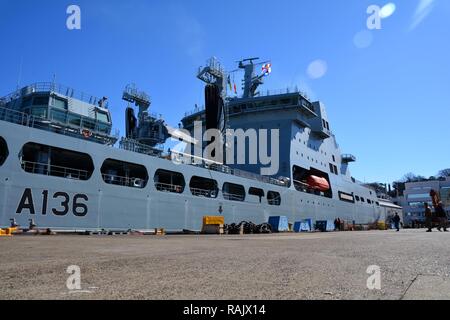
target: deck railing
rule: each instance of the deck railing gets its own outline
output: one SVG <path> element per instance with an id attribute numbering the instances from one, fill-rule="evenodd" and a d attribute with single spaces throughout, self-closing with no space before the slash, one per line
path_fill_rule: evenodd
<path id="1" fill-rule="evenodd" d="M 133 177 L 125 177 L 116 175 L 108 174 L 102 174 L 103 180 L 108 184 L 110 184 L 124 186 L 136 188 L 144 188 L 146 185 L 147 181 L 144 179 Z"/>
<path id="2" fill-rule="evenodd" d="M 51 176 L 63 177 L 68 179 L 81 180 L 88 180 L 90 176 L 89 172 L 85 170 L 66 167 L 52 165 L 44 163 L 33 162 L 27 161 L 22 161 L 21 165 L 23 170 L 30 173 L 46 175 Z"/>
<path id="3" fill-rule="evenodd" d="M 159 182 L 155 183 L 155 186 L 158 191 L 161 191 L 175 193 L 182 193 L 184 188 L 180 185 L 176 185 L 163 183 L 157 183 Z"/>
<path id="4" fill-rule="evenodd" d="M 231 193 L 223 192 L 223 195 L 224 199 L 228 200 L 237 201 L 241 201 L 241 202 L 245 200 L 245 196 L 243 195 L 235 194 Z"/>
<path id="5" fill-rule="evenodd" d="M 179 163 L 189 164 L 205 168 L 214 171 L 232 175 L 239 177 L 250 179 L 262 182 L 284 187 L 289 187 L 289 182 L 286 180 L 276 179 L 269 176 L 264 176 L 254 173 L 237 169 L 235 169 L 212 160 L 197 157 L 189 154 L 176 151 L 171 151 L 171 155 L 170 158 Z"/>
<path id="6" fill-rule="evenodd" d="M 143 144 L 136 141 L 132 139 L 124 138 L 122 138 L 119 144 L 119 146 L 121 149 L 134 152 L 153 156 L 161 156 L 163 150 L 162 148 L 152 147 Z"/>
<path id="7" fill-rule="evenodd" d="M 212 198 L 216 198 L 218 194 L 217 190 L 193 188 L 190 188 L 192 195 L 202 197 Z"/>
<path id="8" fill-rule="evenodd" d="M 50 82 L 39 82 L 27 86 L 17 90 L 11 93 L 3 98 L 1 99 L 7 102 L 11 100 L 16 99 L 29 94 L 43 92 L 54 92 L 59 94 L 65 96 L 79 100 L 96 106 L 101 99 L 92 95 L 77 91 L 72 88 L 63 85 Z M 108 107 L 106 102 L 102 105 L 103 109 Z"/>

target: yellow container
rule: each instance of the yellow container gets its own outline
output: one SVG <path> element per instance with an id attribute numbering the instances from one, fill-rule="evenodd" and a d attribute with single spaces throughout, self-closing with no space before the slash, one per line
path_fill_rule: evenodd
<path id="1" fill-rule="evenodd" d="M 222 216 L 204 216 L 203 219 L 203 226 L 212 225 L 224 225 L 224 217 Z"/>
<path id="2" fill-rule="evenodd" d="M 0 229 L 0 236 L 12 236 L 12 233 L 18 229 L 16 228 L 7 228 L 5 229 Z"/>
<path id="3" fill-rule="evenodd" d="M 386 230 L 386 223 L 384 222 L 378 222 L 378 229 L 381 230 Z"/>

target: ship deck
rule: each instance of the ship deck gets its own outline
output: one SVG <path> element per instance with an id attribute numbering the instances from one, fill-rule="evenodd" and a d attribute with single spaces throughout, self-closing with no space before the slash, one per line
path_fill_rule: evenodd
<path id="1" fill-rule="evenodd" d="M 450 268 L 448 261 L 449 233 L 427 233 L 423 230 L 402 230 L 401 232 L 387 231 L 231 236 L 20 236 L 0 239 L 0 299 L 232 299 L 417 299 L 450 298 Z M 66 270 L 69 265 L 80 265 L 82 291 L 69 291 L 66 287 L 67 274 Z M 381 290 L 369 290 L 366 286 L 368 275 L 366 271 L 369 265 L 378 265 L 381 269 Z"/>

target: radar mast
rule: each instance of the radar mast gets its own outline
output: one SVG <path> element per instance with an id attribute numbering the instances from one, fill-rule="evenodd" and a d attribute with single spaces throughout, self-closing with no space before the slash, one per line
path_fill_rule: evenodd
<path id="1" fill-rule="evenodd" d="M 255 60 L 259 60 L 259 57 L 255 57 L 253 58 L 249 58 L 238 61 L 238 66 L 240 69 L 244 69 L 243 89 L 244 91 L 243 98 L 252 98 L 260 94 L 256 91 L 260 85 L 264 83 L 263 78 L 271 73 L 271 65 L 270 61 L 261 62 L 256 64 L 254 62 Z M 255 67 L 263 64 L 263 70 L 262 74 L 258 75 L 256 74 Z"/>

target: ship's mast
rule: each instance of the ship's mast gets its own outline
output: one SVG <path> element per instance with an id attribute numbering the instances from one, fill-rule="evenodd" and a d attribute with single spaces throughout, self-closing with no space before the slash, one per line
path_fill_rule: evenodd
<path id="1" fill-rule="evenodd" d="M 261 85 L 265 82 L 263 80 L 266 75 L 270 73 L 270 69 L 271 67 L 269 61 L 254 64 L 254 61 L 260 59 L 257 57 L 245 59 L 238 61 L 240 69 L 244 69 L 243 89 L 244 91 L 243 98 L 252 98 L 260 94 L 256 91 L 260 85 Z M 262 73 L 263 74 L 257 75 L 254 67 L 265 64 L 267 70 Z"/>

